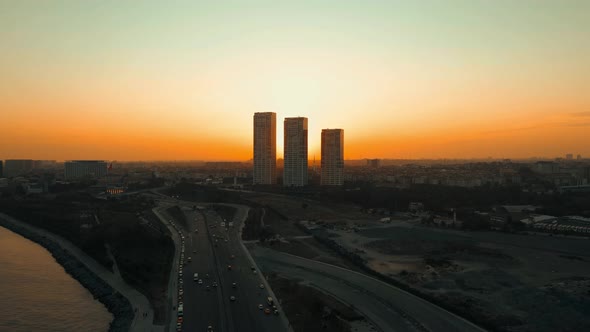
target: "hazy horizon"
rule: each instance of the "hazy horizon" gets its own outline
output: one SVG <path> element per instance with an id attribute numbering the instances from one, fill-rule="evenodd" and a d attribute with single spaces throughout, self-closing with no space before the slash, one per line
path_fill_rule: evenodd
<path id="1" fill-rule="evenodd" d="M 516 158 L 500 157 L 476 157 L 454 158 L 373 158 L 369 157 L 365 158 L 345 158 L 344 162 L 357 162 L 375 159 L 382 161 L 485 161 L 489 160 L 496 161 L 506 160 L 517 161 L 527 161 L 531 160 L 548 161 L 554 161 L 561 158 L 564 161 L 576 161 L 577 155 L 573 154 L 573 160 L 567 160 L 564 155 L 558 156 L 536 156 Z M 98 158 L 86 159 L 77 159 L 73 158 L 65 159 L 47 159 L 25 158 L 0 158 L 0 161 L 13 160 L 55 161 L 53 162 L 62 163 L 68 161 L 84 160 L 89 161 L 101 161 L 117 163 L 133 163 L 137 162 L 166 163 L 191 163 L 200 162 L 204 163 L 211 162 L 232 162 L 248 164 L 253 162 L 252 158 L 243 160 L 235 159 L 130 159 L 126 160 L 122 159 L 102 159 Z M 308 159 L 309 167 L 313 166 L 314 159 Z M 315 162 L 318 167 L 321 159 L 316 157 Z M 587 157 L 581 155 L 581 160 L 587 160 Z M 282 161 L 282 156 L 276 159 Z"/>
<path id="2" fill-rule="evenodd" d="M 457 0 L 446 2 L 407 2 L 303 1 L 279 4 L 274 1 L 188 2 L 77 2 L 69 1 L 35 2 L 21 1 L 0 3 L 0 101 L 0 157 L 40 159 L 171 160 L 249 160 L 252 155 L 252 116 L 257 111 L 277 112 L 277 156 L 282 156 L 284 117 L 303 116 L 309 118 L 309 159 L 320 155 L 320 133 L 323 128 L 344 128 L 344 159 L 422 159 L 527 158 L 534 156 L 590 155 L 590 42 L 590 2 L 534 0 L 503 2 Z"/>

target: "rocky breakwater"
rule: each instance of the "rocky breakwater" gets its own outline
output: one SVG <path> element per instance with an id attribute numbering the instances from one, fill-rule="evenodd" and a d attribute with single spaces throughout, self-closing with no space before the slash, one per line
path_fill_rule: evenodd
<path id="1" fill-rule="evenodd" d="M 52 240 L 29 229 L 13 223 L 4 219 L 0 215 L 0 226 L 4 227 L 42 246 L 48 250 L 59 264 L 65 269 L 65 271 L 75 279 L 84 287 L 113 314 L 114 318 L 110 325 L 109 331 L 114 332 L 118 332 L 129 331 L 134 317 L 134 312 L 130 303 L 127 299 L 96 275 L 66 250 Z"/>

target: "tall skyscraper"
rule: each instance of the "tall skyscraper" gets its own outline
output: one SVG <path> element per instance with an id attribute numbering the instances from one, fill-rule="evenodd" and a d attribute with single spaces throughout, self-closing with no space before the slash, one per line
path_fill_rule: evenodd
<path id="1" fill-rule="evenodd" d="M 284 165 L 283 182 L 284 186 L 303 186 L 307 185 L 308 179 L 308 119 L 304 117 L 297 117 L 295 118 L 285 118 L 284 123 Z"/>
<path id="2" fill-rule="evenodd" d="M 343 180 L 344 157 L 343 150 L 344 150 L 343 143 L 343 129 L 323 129 L 321 135 L 321 177 L 320 181 L 321 185 L 343 185 Z"/>
<path id="3" fill-rule="evenodd" d="M 254 161 L 253 184 L 276 184 L 276 113 L 270 112 L 258 112 L 254 114 L 254 119 L 253 123 L 254 127 L 253 149 L 254 154 L 253 163 Z"/>

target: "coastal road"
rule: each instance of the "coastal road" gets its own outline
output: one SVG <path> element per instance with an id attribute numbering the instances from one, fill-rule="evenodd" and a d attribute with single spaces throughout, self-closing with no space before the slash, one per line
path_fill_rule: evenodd
<path id="1" fill-rule="evenodd" d="M 222 219 L 213 209 L 192 211 L 193 203 L 187 202 L 179 204 L 188 223 L 184 228 L 179 221 L 175 221 L 175 225 L 183 230 L 185 247 L 183 275 L 182 279 L 183 291 L 182 300 L 184 304 L 183 331 L 205 331 L 210 324 L 216 331 L 231 332 L 235 331 L 254 332 L 275 332 L 288 331 L 286 318 L 281 311 L 279 315 L 267 314 L 258 307 L 260 303 L 266 308 L 271 308 L 265 303 L 268 296 L 274 297 L 262 275 L 252 270 L 253 261 L 241 243 L 239 229 L 247 214 L 247 209 L 238 209 L 233 221 L 234 227 L 221 227 Z M 198 279 L 203 279 L 203 284 L 199 284 L 193 280 L 194 273 L 198 273 Z M 213 287 L 213 282 L 217 282 L 218 287 Z M 178 268 L 174 272 L 178 279 Z M 236 300 L 229 300 L 232 295 Z M 187 262 L 191 256 L 191 263 Z"/>
<path id="2" fill-rule="evenodd" d="M 183 331 L 205 331 L 209 325 L 213 327 L 215 331 L 227 331 L 227 325 L 228 321 L 221 288 L 212 286 L 214 282 L 219 283 L 217 263 L 214 256 L 213 247 L 210 242 L 204 218 L 200 212 L 190 211 L 185 208 L 184 212 L 189 227 L 185 230 L 185 263 L 183 271 L 183 290 L 184 314 Z M 203 280 L 202 285 L 195 282 L 193 276 L 198 272 L 198 279 Z M 191 262 L 188 262 L 188 257 L 191 257 Z"/>
<path id="3" fill-rule="evenodd" d="M 336 297 L 346 303 L 352 304 L 356 310 L 365 316 L 382 331 L 475 331 L 480 332 L 485 330 L 433 304 L 393 286 L 357 272 L 327 264 L 256 246 L 256 248 L 250 251 L 263 271 L 273 271 L 291 278 L 304 280 L 308 284 Z"/>

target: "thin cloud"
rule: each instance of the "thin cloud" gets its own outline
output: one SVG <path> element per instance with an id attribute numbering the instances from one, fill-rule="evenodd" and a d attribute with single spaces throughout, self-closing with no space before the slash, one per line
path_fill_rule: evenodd
<path id="1" fill-rule="evenodd" d="M 504 129 L 494 130 L 482 132 L 482 134 L 493 134 L 504 133 L 515 132 L 531 130 L 550 126 L 550 124 L 538 124 L 540 125 L 536 125 L 525 127 L 516 128 Z"/>
<path id="2" fill-rule="evenodd" d="M 584 111 L 582 112 L 578 112 L 570 113 L 570 116 L 575 117 L 590 117 L 590 111 Z"/>
<path id="3" fill-rule="evenodd" d="M 583 123 L 570 123 L 566 124 L 566 126 L 573 127 L 583 127 L 590 126 L 590 122 L 587 122 Z"/>

